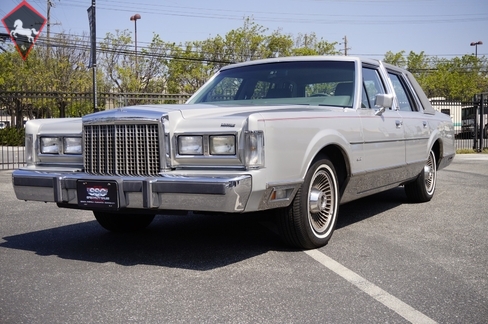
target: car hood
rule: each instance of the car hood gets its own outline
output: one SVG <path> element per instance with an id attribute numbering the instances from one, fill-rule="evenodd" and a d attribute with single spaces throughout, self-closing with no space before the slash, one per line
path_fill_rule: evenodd
<path id="1" fill-rule="evenodd" d="M 39 119 L 29 120 L 26 125 L 26 130 L 31 133 L 38 134 L 36 133 L 49 134 L 80 134 L 82 131 L 81 122 L 81 118 L 53 118 L 51 119 Z"/>
<path id="2" fill-rule="evenodd" d="M 98 122 L 102 120 L 106 122 L 114 121 L 131 120 L 159 120 L 163 115 L 179 113 L 183 119 L 204 118 L 246 117 L 252 114 L 279 113 L 302 112 L 319 111 L 324 112 L 343 111 L 343 107 L 325 107 L 302 105 L 267 105 L 263 106 L 255 105 L 248 106 L 238 105 L 228 105 L 192 104 L 190 105 L 182 104 L 176 105 L 152 105 L 134 106 L 119 108 L 91 114 L 83 117 L 83 122 Z"/>

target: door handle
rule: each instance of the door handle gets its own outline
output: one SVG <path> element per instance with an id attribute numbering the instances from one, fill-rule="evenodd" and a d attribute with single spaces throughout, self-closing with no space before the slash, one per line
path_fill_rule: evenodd
<path id="1" fill-rule="evenodd" d="M 427 126 L 427 121 L 423 121 L 422 124 L 423 122 L 423 127 L 426 128 Z"/>
<path id="2" fill-rule="evenodd" d="M 400 128 L 403 124 L 404 123 L 400 120 L 396 120 L 395 123 L 397 128 Z"/>

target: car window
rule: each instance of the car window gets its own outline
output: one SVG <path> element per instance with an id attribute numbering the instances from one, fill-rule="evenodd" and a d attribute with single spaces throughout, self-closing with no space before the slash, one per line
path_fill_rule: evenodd
<path id="1" fill-rule="evenodd" d="M 373 108 L 374 106 L 375 98 L 377 94 L 385 94 L 385 88 L 383 83 L 380 77 L 377 69 L 367 67 L 363 67 L 362 71 L 363 77 L 362 102 L 362 108 Z"/>
<path id="2" fill-rule="evenodd" d="M 401 111 L 416 111 L 418 110 L 413 99 L 412 93 L 410 91 L 403 76 L 392 72 L 389 72 L 388 74 L 392 83 L 394 90 L 398 100 L 399 107 Z"/>
<path id="3" fill-rule="evenodd" d="M 224 69 L 219 74 L 203 87 L 195 97 L 187 103 L 213 103 L 225 101 L 235 104 L 252 105 L 265 105 L 288 104 L 352 107 L 354 101 L 355 75 L 355 63 L 347 61 L 293 61 L 289 62 L 279 62 L 267 64 L 260 64 Z"/>
<path id="4" fill-rule="evenodd" d="M 234 100 L 235 96 L 236 96 L 240 86 L 242 82 L 242 78 L 237 78 L 231 77 L 229 78 L 222 78 L 219 83 L 206 94 L 205 102 L 209 102 L 224 101 L 230 100 Z"/>

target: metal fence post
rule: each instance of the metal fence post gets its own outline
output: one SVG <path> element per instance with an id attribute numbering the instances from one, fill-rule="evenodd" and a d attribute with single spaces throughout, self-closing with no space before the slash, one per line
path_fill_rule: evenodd
<path id="1" fill-rule="evenodd" d="M 479 115 L 479 118 L 475 118 L 475 127 L 477 134 L 479 129 L 479 145 L 478 152 L 481 152 L 483 149 L 483 141 L 484 133 L 483 135 L 484 117 L 485 108 L 484 105 L 484 95 L 485 94 L 481 93 L 480 98 L 480 102 L 478 111 Z M 476 121 L 480 121 L 477 123 L 478 124 L 480 125 L 476 125 Z"/>

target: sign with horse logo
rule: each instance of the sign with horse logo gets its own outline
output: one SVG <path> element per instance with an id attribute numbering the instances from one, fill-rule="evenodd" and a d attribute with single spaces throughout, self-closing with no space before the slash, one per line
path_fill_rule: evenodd
<path id="1" fill-rule="evenodd" d="M 39 36 L 41 31 L 46 23 L 46 18 L 39 13 L 30 5 L 25 1 L 23 1 L 3 18 L 2 21 L 17 49 L 24 60 L 26 59 L 34 44 Z"/>

